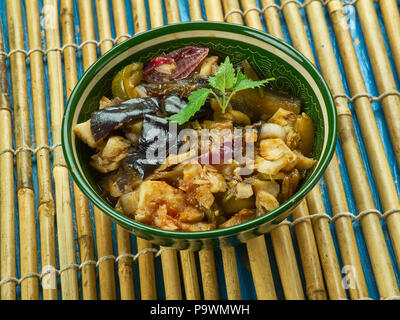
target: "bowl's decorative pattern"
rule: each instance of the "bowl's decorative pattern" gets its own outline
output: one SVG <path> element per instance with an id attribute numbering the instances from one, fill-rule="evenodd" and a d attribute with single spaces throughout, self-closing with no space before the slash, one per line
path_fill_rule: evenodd
<path id="1" fill-rule="evenodd" d="M 337 122 L 334 103 L 326 84 L 312 64 L 294 48 L 275 38 L 262 32 L 242 26 L 218 23 L 202 22 L 195 22 L 168 26 L 146 32 L 132 38 L 111 50 L 101 58 L 84 74 L 71 96 L 67 106 L 63 126 L 63 146 L 66 159 L 72 175 L 77 184 L 93 203 L 117 222 L 135 234 L 162 245 L 196 249 L 203 247 L 233 245 L 269 231 L 277 223 L 286 218 L 294 207 L 318 181 L 333 155 L 337 137 Z M 273 85 L 275 89 L 288 91 L 303 99 L 305 112 L 312 118 L 316 128 L 316 143 L 312 156 L 319 160 L 317 166 L 309 173 L 297 193 L 280 207 L 264 216 L 243 224 L 229 228 L 195 233 L 165 231 L 140 224 L 118 213 L 101 197 L 99 188 L 92 177 L 88 164 L 90 154 L 86 146 L 76 140 L 72 132 L 72 126 L 88 119 L 93 111 L 97 110 L 99 99 L 104 95 L 111 96 L 111 83 L 114 76 L 122 67 L 134 61 L 146 62 L 163 52 L 167 52 L 188 45 L 203 45 L 209 47 L 212 53 L 223 57 L 229 55 L 235 64 L 247 59 L 262 77 L 276 77 Z"/>

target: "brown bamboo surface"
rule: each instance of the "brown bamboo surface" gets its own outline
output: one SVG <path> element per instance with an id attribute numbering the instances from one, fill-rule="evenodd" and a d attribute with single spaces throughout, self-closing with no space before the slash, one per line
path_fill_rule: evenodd
<path id="1" fill-rule="evenodd" d="M 316 1 L 268 0 L 43 0 L 41 7 L 39 0 L 0 0 L 0 173 L 0 298 L 4 300 L 27 299 L 123 299 L 186 299 L 190 300 L 247 299 L 399 299 L 400 230 L 399 169 L 400 79 L 400 29 L 399 0 Z M 61 147 L 61 127 L 65 104 L 81 74 L 111 48 L 137 33 L 183 20 L 227 22 L 249 26 L 290 42 L 319 68 L 335 99 L 339 121 L 339 147 L 321 181 L 292 213 L 290 217 L 274 228 L 268 235 L 255 238 L 236 248 L 206 249 L 196 252 L 159 247 L 130 234 L 91 204 L 70 178 Z M 361 50 L 371 61 L 357 60 Z M 365 74 L 365 63 L 375 74 Z M 366 43 L 359 43 L 361 29 Z"/>

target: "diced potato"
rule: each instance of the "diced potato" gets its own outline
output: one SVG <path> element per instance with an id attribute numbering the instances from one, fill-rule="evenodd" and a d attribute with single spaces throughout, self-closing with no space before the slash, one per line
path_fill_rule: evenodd
<path id="1" fill-rule="evenodd" d="M 99 104 L 99 108 L 100 110 L 105 108 L 111 104 L 111 100 L 104 96 L 100 99 Z"/>
<path id="2" fill-rule="evenodd" d="M 104 159 L 111 159 L 114 161 L 118 161 L 122 160 L 121 157 L 125 158 L 126 154 L 124 154 L 128 149 L 130 145 L 129 141 L 119 136 L 113 136 L 108 139 L 106 144 L 104 148 L 101 153 L 101 157 Z"/>
<path id="3" fill-rule="evenodd" d="M 297 151 L 295 151 L 297 158 L 296 168 L 302 170 L 307 170 L 313 167 L 317 161 L 311 158 L 305 157 L 304 155 Z"/>
<path id="4" fill-rule="evenodd" d="M 291 149 L 285 144 L 283 140 L 279 139 L 265 139 L 260 142 L 259 150 L 260 154 L 264 159 L 272 161 L 277 160 L 283 157 L 289 157 L 292 153 Z"/>
<path id="5" fill-rule="evenodd" d="M 187 164 L 184 166 L 183 173 L 183 180 L 186 181 L 192 180 L 200 176 L 202 172 L 202 167 L 200 164 L 196 163 L 192 164 Z"/>
<path id="6" fill-rule="evenodd" d="M 260 216 L 275 209 L 279 207 L 279 203 L 277 199 L 270 193 L 266 191 L 262 190 L 256 193 L 256 201 L 257 215 Z"/>
<path id="7" fill-rule="evenodd" d="M 236 186 L 236 196 L 235 194 L 236 199 L 247 199 L 253 196 L 254 193 L 253 190 L 252 186 L 249 184 L 240 182 Z"/>
<path id="8" fill-rule="evenodd" d="M 186 223 L 191 223 L 200 222 L 202 221 L 204 217 L 204 213 L 203 212 L 199 210 L 195 211 L 188 207 L 189 208 L 185 208 L 179 215 L 179 221 Z"/>
<path id="9" fill-rule="evenodd" d="M 89 164 L 98 171 L 102 173 L 109 173 L 118 169 L 119 169 L 121 162 L 119 161 L 111 161 L 107 159 L 103 159 L 100 155 L 101 154 L 96 154 L 92 156 L 92 160 Z"/>
<path id="10" fill-rule="evenodd" d="M 119 205 L 124 214 L 131 216 L 134 216 L 137 209 L 138 208 L 139 194 L 138 192 L 131 192 L 121 196 L 119 199 Z"/>
<path id="11" fill-rule="evenodd" d="M 118 105 L 124 101 L 119 98 L 115 98 L 112 100 L 108 99 L 108 98 L 104 96 L 100 99 L 99 104 L 99 108 L 100 110 L 110 106 L 114 106 Z"/>
<path id="12" fill-rule="evenodd" d="M 260 142 L 260 146 L 259 151 L 262 157 L 267 160 L 275 162 L 279 160 L 286 160 L 286 164 L 281 168 L 285 171 L 289 171 L 293 169 L 296 165 L 297 161 L 297 157 L 295 153 L 291 151 L 291 149 L 280 139 L 265 139 Z"/>
<path id="13" fill-rule="evenodd" d="M 278 196 L 280 191 L 280 187 L 278 183 L 274 181 L 266 181 L 257 179 L 253 181 L 253 186 L 256 192 L 257 193 L 261 191 L 265 191 L 269 193 L 275 197 L 276 199 Z"/>
<path id="14" fill-rule="evenodd" d="M 139 144 L 139 139 L 142 133 L 143 121 L 138 121 L 127 125 L 124 129 L 125 136 L 126 136 L 133 145 L 138 146 Z"/>
<path id="15" fill-rule="evenodd" d="M 272 161 L 266 160 L 262 157 L 256 155 L 255 166 L 258 172 L 263 173 L 269 175 L 273 175 L 278 174 L 278 172 L 284 168 L 288 163 L 288 159 L 284 157 L 277 160 Z"/>
<path id="16" fill-rule="evenodd" d="M 208 186 L 209 185 L 201 185 L 203 186 L 199 186 L 196 190 L 195 197 L 199 204 L 205 208 L 208 209 L 210 209 L 214 202 L 215 198 L 213 194 L 210 190 Z"/>
<path id="17" fill-rule="evenodd" d="M 90 147 L 92 148 L 96 148 L 99 142 L 95 140 L 92 134 L 91 127 L 91 120 L 89 120 L 85 122 L 80 124 L 77 124 L 73 129 L 74 134 L 82 141 Z"/>
<path id="18" fill-rule="evenodd" d="M 130 145 L 129 141 L 121 137 L 117 136 L 111 136 L 107 141 L 102 151 L 99 153 L 92 156 L 92 160 L 91 165 L 98 171 L 104 173 L 108 173 L 117 170 L 120 166 L 122 160 L 126 157 L 128 149 Z"/>
<path id="19" fill-rule="evenodd" d="M 217 64 L 219 57 L 217 56 L 211 56 L 204 59 L 200 67 L 200 69 L 199 74 L 202 76 L 208 76 L 213 75 L 216 71 L 218 67 Z"/>
<path id="20" fill-rule="evenodd" d="M 207 174 L 206 175 L 210 184 L 210 191 L 213 193 L 221 192 L 225 192 L 227 189 L 227 185 L 225 180 L 223 176 L 219 173 L 207 172 Z"/>

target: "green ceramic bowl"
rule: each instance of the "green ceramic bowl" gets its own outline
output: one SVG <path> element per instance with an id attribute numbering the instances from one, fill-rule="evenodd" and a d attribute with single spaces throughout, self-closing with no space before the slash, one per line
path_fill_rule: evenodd
<path id="1" fill-rule="evenodd" d="M 62 132 L 63 147 L 66 160 L 74 180 L 87 197 L 101 210 L 119 224 L 136 235 L 163 246 L 171 246 L 181 249 L 187 248 L 195 250 L 207 247 L 218 247 L 238 244 L 256 236 L 269 232 L 275 225 L 284 220 L 320 179 L 332 156 L 336 145 L 337 135 L 337 117 L 334 102 L 327 86 L 322 77 L 312 63 L 291 46 L 276 38 L 251 28 L 223 23 L 203 22 L 193 22 L 166 26 L 137 35 L 112 49 L 98 60 L 82 77 L 71 95 L 66 108 Z M 316 130 L 316 141 L 312 156 L 319 161 L 314 169 L 307 174 L 296 194 L 274 211 L 248 222 L 233 227 L 203 232 L 175 232 L 158 229 L 137 222 L 119 213 L 101 196 L 100 189 L 94 180 L 88 165 L 90 152 L 88 148 L 76 139 L 72 131 L 74 125 L 86 121 L 98 107 L 99 99 L 104 95 L 111 96 L 111 82 L 116 73 L 125 66 L 135 61 L 148 62 L 152 57 L 189 45 L 202 45 L 210 48 L 211 53 L 222 57 L 229 56 L 235 65 L 246 58 L 259 74 L 265 78 L 275 77 L 273 85 L 277 89 L 288 91 L 305 101 L 304 110 L 313 120 Z"/>

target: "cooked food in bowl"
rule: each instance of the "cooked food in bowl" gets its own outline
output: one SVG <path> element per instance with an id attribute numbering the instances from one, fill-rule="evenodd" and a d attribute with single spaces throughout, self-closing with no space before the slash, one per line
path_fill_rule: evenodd
<path id="1" fill-rule="evenodd" d="M 199 46 L 188 46 L 155 58 L 146 64 L 135 62 L 126 66 L 117 73 L 112 82 L 112 96 L 102 98 L 98 103 L 98 109 L 92 113 L 89 120 L 78 124 L 73 129 L 75 135 L 90 148 L 91 156 L 90 164 L 105 199 L 124 215 L 144 224 L 170 231 L 205 231 L 234 226 L 263 215 L 276 209 L 296 192 L 307 170 L 313 168 L 316 162 L 312 157 L 315 132 L 313 122 L 302 108 L 302 99 L 272 90 L 268 85 L 276 79 L 261 79 L 246 59 L 234 67 L 229 58 L 212 55 L 207 47 Z"/>

